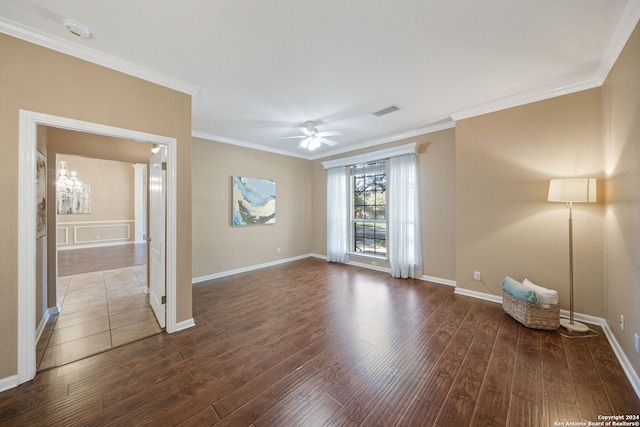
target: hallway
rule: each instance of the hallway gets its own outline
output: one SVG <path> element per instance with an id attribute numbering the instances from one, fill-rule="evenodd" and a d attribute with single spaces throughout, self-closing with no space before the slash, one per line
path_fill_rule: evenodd
<path id="1" fill-rule="evenodd" d="M 72 362 L 100 352 L 162 332 L 149 305 L 148 294 L 144 293 L 146 281 L 146 263 L 141 265 L 134 265 L 105 270 L 75 273 L 58 278 L 58 301 L 62 309 L 60 314 L 51 316 L 38 343 L 36 355 L 37 370 L 42 370 Z M 75 258 L 76 271 L 90 271 L 90 262 L 78 262 L 78 257 L 82 257 L 82 251 L 91 251 L 94 256 L 104 261 L 118 258 L 117 253 L 131 252 L 131 245 L 124 245 L 128 247 L 112 247 L 99 250 L 76 250 L 80 253 L 65 254 L 65 258 Z M 131 264 L 140 263 L 140 258 L 120 256 L 121 260 L 128 259 Z M 63 266 L 61 261 L 60 271 L 72 271 L 70 266 Z"/>

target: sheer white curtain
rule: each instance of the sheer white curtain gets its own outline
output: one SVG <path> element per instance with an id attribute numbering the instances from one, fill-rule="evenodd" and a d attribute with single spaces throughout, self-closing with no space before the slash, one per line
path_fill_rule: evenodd
<path id="1" fill-rule="evenodd" d="M 349 214 L 348 171 L 348 167 L 337 167 L 327 169 L 327 261 L 332 262 L 345 262 L 349 261 Z"/>
<path id="2" fill-rule="evenodd" d="M 401 156 L 391 157 L 389 161 L 389 175 L 387 191 L 388 221 L 388 253 L 392 277 L 417 278 L 422 276 L 422 264 L 419 203 L 419 179 L 417 173 L 416 158 L 415 154 L 407 154 Z"/>

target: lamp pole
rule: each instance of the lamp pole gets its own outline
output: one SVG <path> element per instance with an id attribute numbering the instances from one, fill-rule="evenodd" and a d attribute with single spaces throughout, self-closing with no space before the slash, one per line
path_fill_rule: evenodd
<path id="1" fill-rule="evenodd" d="M 570 201 L 568 202 L 569 212 L 569 267 L 570 289 L 569 288 L 570 296 L 570 324 L 574 325 L 573 285 L 574 284 L 573 265 L 573 247 L 572 214 L 572 202 Z"/>
<path id="2" fill-rule="evenodd" d="M 560 318 L 560 325 L 571 331 L 580 332 L 585 332 L 589 331 L 589 327 L 580 322 L 574 321 L 574 303 L 573 298 L 574 290 L 573 255 L 573 228 L 572 224 L 573 220 L 572 215 L 572 200 L 567 202 L 569 209 L 569 271 L 570 287 L 569 291 L 570 295 L 570 316 L 568 320 L 564 318 Z"/>

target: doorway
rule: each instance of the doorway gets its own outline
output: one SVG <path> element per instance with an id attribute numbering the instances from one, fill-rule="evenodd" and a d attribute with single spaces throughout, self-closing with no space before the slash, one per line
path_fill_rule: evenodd
<path id="1" fill-rule="evenodd" d="M 136 150 L 124 153 L 111 150 L 120 160 L 59 153 L 57 143 L 60 139 L 84 142 L 88 145 L 109 144 L 112 140 L 83 133 L 41 127 L 52 169 L 56 172 L 55 188 L 50 186 L 56 201 L 51 200 L 49 220 L 48 237 L 57 241 L 48 248 L 56 251 L 57 269 L 49 269 L 49 274 L 57 276 L 56 284 L 58 313 L 52 313 L 42 329 L 36 348 L 37 371 L 59 366 L 162 332 L 151 308 L 147 288 L 147 245 L 145 237 L 146 179 L 141 172 L 146 171 L 146 164 L 134 163 L 130 159 L 147 162 L 152 153 L 147 144 L 134 142 Z"/>
<path id="2" fill-rule="evenodd" d="M 166 261 L 166 332 L 175 332 L 177 327 L 176 312 L 176 240 L 177 236 L 176 221 L 176 174 L 177 140 L 173 138 L 56 116 L 28 111 L 20 109 L 19 160 L 19 216 L 18 233 L 19 237 L 18 260 L 18 368 L 17 383 L 21 384 L 34 378 L 36 370 L 35 338 L 36 332 L 35 320 L 36 316 L 35 304 L 36 292 L 36 261 L 34 256 L 36 243 L 36 203 L 34 179 L 36 175 L 36 161 L 37 129 L 38 125 L 54 127 L 107 136 L 145 142 L 166 147 L 167 153 L 166 169 L 167 173 L 166 192 L 167 196 Z"/>

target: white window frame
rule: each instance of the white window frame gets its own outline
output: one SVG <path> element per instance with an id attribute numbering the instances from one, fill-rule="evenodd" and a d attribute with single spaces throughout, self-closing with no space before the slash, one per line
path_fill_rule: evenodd
<path id="1" fill-rule="evenodd" d="M 351 174 L 351 167 L 356 166 L 352 164 L 349 168 L 349 180 L 350 202 L 349 206 L 350 224 L 349 245 L 350 249 L 349 254 L 360 257 L 365 257 L 385 261 L 389 259 L 385 250 L 385 255 L 380 255 L 355 251 L 355 224 L 364 220 L 355 218 L 355 193 L 353 176 L 358 176 Z M 365 221 L 379 224 L 385 224 L 385 242 L 388 241 L 386 231 L 389 225 L 386 213 L 385 214 L 385 220 L 372 219 L 368 219 Z M 384 161 L 385 171 L 385 177 L 388 178 L 389 166 L 387 159 L 380 159 L 378 160 L 370 161 L 364 164 Z M 385 202 L 385 212 L 387 206 L 386 201 Z M 386 199 L 386 188 L 385 190 L 385 199 Z"/>

